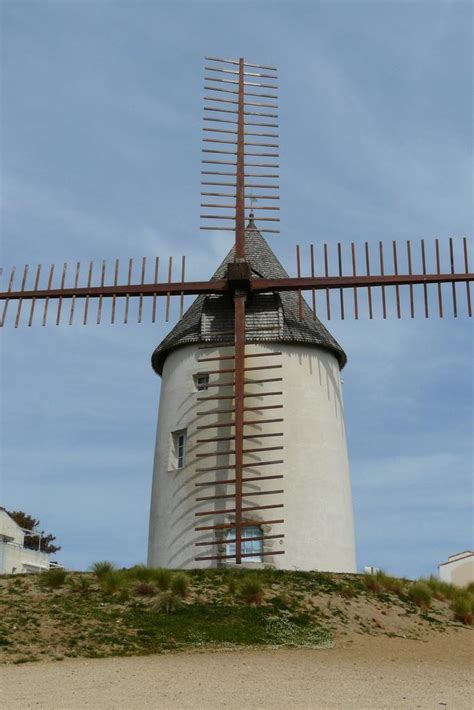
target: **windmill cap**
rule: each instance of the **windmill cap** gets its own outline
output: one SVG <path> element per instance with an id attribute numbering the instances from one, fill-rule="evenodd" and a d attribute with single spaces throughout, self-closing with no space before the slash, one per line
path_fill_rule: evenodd
<path id="1" fill-rule="evenodd" d="M 342 370 L 347 360 L 345 352 L 308 306 L 303 299 L 302 319 L 298 317 L 298 292 L 271 292 L 263 294 L 249 294 L 246 310 L 246 327 L 257 329 L 246 335 L 246 342 L 273 342 L 302 344 L 326 349 L 334 353 Z M 165 360 L 170 351 L 180 346 L 195 343 L 221 342 L 227 339 L 221 334 L 233 330 L 234 322 L 234 310 L 232 297 L 228 295 L 200 295 L 185 313 L 183 317 L 157 347 L 152 356 L 152 367 L 161 376 Z M 257 278 L 289 278 L 287 273 L 255 225 L 253 213 L 250 213 L 245 235 L 246 257 L 251 267 L 252 275 Z M 228 263 L 234 261 L 234 248 L 232 248 L 210 280 L 225 279 Z"/>

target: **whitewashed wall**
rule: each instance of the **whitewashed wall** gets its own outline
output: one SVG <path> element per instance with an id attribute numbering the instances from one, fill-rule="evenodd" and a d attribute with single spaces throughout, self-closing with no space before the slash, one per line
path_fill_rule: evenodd
<path id="1" fill-rule="evenodd" d="M 461 587 L 466 586 L 474 581 L 474 554 L 471 552 L 458 557 L 454 556 L 448 560 L 448 562 L 439 566 L 439 575 L 441 580 L 455 585 Z"/>
<path id="2" fill-rule="evenodd" d="M 0 537 L 4 537 L 10 539 L 8 540 L 19 545 L 24 545 L 24 534 L 21 528 L 10 516 L 4 509 L 0 509 Z"/>
<path id="3" fill-rule="evenodd" d="M 0 574 L 13 574 L 44 571 L 49 569 L 49 555 L 46 553 L 29 549 L 15 543 L 0 542 Z"/>
<path id="4" fill-rule="evenodd" d="M 265 551 L 284 550 L 285 554 L 265 557 L 265 563 L 283 569 L 342 571 L 355 572 L 355 553 L 352 506 L 339 369 L 336 359 L 330 352 L 311 346 L 272 343 L 247 345 L 247 352 L 283 352 L 281 357 L 258 358 L 258 365 L 282 363 L 282 369 L 251 373 L 256 378 L 282 376 L 284 382 L 247 386 L 247 391 L 283 390 L 283 396 L 248 400 L 252 405 L 282 403 L 284 409 L 252 413 L 252 419 L 284 418 L 284 422 L 246 427 L 245 432 L 255 434 L 251 447 L 284 444 L 284 451 L 248 455 L 245 461 L 262 461 L 284 458 L 284 465 L 247 468 L 245 474 L 253 476 L 283 473 L 284 479 L 248 484 L 244 490 L 267 490 L 284 489 L 284 494 L 245 498 L 245 506 L 284 503 L 283 509 L 257 511 L 251 518 L 256 522 L 284 518 L 284 524 L 263 527 L 267 534 L 285 533 L 284 540 L 265 541 Z M 150 519 L 148 565 L 176 568 L 215 566 L 215 562 L 195 562 L 195 555 L 218 554 L 219 545 L 195 548 L 195 541 L 212 538 L 214 531 L 195 533 L 196 525 L 209 525 L 232 521 L 232 516 L 196 518 L 195 513 L 202 510 L 232 508 L 232 500 L 195 503 L 196 495 L 215 495 L 215 488 L 196 488 L 195 482 L 227 477 L 227 472 L 197 473 L 195 468 L 233 463 L 233 457 L 228 455 L 196 461 L 195 454 L 215 450 L 216 444 L 197 444 L 196 439 L 204 436 L 195 426 L 228 419 L 229 415 L 199 417 L 195 412 L 215 408 L 217 404 L 197 402 L 197 397 L 216 393 L 216 389 L 195 393 L 193 375 L 210 367 L 197 362 L 198 357 L 229 353 L 229 349 L 200 350 L 194 345 L 179 347 L 169 355 L 164 365 L 159 411 Z M 187 466 L 180 470 L 170 470 L 171 432 L 184 428 L 188 430 Z M 283 437 L 258 439 L 258 433 L 282 430 Z M 219 493 L 233 493 L 233 486 L 219 486 Z M 217 430 L 211 429 L 204 435 L 210 438 Z M 229 431 L 223 428 L 218 430 L 222 436 Z M 219 395 L 230 392 L 219 389 Z M 223 401 L 219 408 L 228 408 Z"/>

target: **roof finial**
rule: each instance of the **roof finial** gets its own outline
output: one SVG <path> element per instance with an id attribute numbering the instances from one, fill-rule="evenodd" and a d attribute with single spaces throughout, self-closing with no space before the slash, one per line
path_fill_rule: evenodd
<path id="1" fill-rule="evenodd" d="M 250 206 L 249 221 L 247 225 L 247 229 L 256 229 L 256 226 L 254 222 L 254 216 L 253 205 L 257 200 L 256 196 L 255 198 L 253 192 L 253 191 L 251 188 L 249 191 L 249 199 L 251 207 Z"/>

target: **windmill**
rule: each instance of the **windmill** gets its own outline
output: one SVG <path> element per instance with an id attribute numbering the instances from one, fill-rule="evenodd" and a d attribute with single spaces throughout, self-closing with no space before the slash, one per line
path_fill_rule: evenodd
<path id="1" fill-rule="evenodd" d="M 152 366 L 163 377 L 156 452 L 150 528 L 149 563 L 177 567 L 248 563 L 252 560 L 290 568 L 317 568 L 352 571 L 355 565 L 351 501 L 339 375 L 347 357 L 320 320 L 319 315 L 360 318 L 363 307 L 371 320 L 380 312 L 383 317 L 448 316 L 444 284 L 448 285 L 453 317 L 457 317 L 465 298 L 467 316 L 472 316 L 467 240 L 447 242 L 449 268 L 442 270 L 442 249 L 438 239 L 429 248 L 423 239 L 416 251 L 408 241 L 403 250 L 393 241 L 390 262 L 380 241 L 375 252 L 365 243 L 362 274 L 355 244 L 346 255 L 341 244 L 309 249 L 308 275 L 303 275 L 303 253 L 296 246 L 296 276 L 290 277 L 273 254 L 263 235 L 278 233 L 278 196 L 277 69 L 240 60 L 207 58 L 202 183 L 203 230 L 233 232 L 235 246 L 209 281 L 186 281 L 184 256 L 178 281 L 173 280 L 173 260 L 168 258 L 166 282 L 159 281 L 159 258 L 141 260 L 139 278 L 135 280 L 133 259 L 123 269 L 117 259 L 110 274 L 104 261 L 97 270 L 92 262 L 84 270 L 78 262 L 71 271 L 66 263 L 58 273 L 54 265 L 45 273 L 41 267 L 8 273 L 6 290 L 1 292 L 0 326 L 46 324 L 52 317 L 54 323 L 90 322 L 92 309 L 97 324 L 105 317 L 129 323 L 135 303 L 139 323 L 146 317 L 156 323 L 158 299 L 165 299 L 165 320 L 169 322 L 171 298 L 179 298 L 180 321 L 153 353 Z M 199 296 L 184 314 L 184 296 Z M 311 294 L 311 308 L 303 298 L 303 291 Z M 348 290 L 352 296 L 350 308 L 345 300 Z"/>

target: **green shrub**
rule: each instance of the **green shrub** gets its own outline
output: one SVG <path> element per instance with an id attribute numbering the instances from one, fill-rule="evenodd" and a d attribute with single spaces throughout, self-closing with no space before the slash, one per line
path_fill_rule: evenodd
<path id="1" fill-rule="evenodd" d="M 426 582 L 419 581 L 413 583 L 410 587 L 408 591 L 408 596 L 411 601 L 419 607 L 423 609 L 427 609 L 430 607 L 432 599 L 432 591 Z"/>
<path id="2" fill-rule="evenodd" d="M 189 591 L 190 582 L 188 576 L 185 574 L 180 573 L 173 576 L 171 583 L 171 591 L 177 596 L 182 598 L 186 597 Z"/>
<path id="3" fill-rule="evenodd" d="M 40 573 L 39 577 L 39 581 L 42 586 L 50 588 L 59 588 L 63 586 L 67 579 L 67 573 L 64 569 L 60 568 L 52 568 L 44 572 Z"/>
<path id="4" fill-rule="evenodd" d="M 139 581 L 146 582 L 151 582 L 154 578 L 154 570 L 144 565 L 136 565 L 129 570 L 128 573 L 130 577 Z"/>
<path id="5" fill-rule="evenodd" d="M 259 604 L 263 601 L 264 593 L 262 582 L 257 578 L 248 576 L 243 578 L 239 586 L 239 593 L 241 598 L 248 603 L 253 604 Z"/>
<path id="6" fill-rule="evenodd" d="M 463 590 L 458 592 L 457 596 L 455 596 L 451 603 L 451 609 L 454 615 L 454 619 L 466 625 L 474 625 L 474 595 L 465 590 Z"/>
<path id="7" fill-rule="evenodd" d="M 158 587 L 162 591 L 167 591 L 170 587 L 172 578 L 172 574 L 170 570 L 162 568 L 158 568 L 153 570 L 153 578 Z"/>
<path id="8" fill-rule="evenodd" d="M 124 585 L 124 577 L 122 573 L 117 570 L 113 569 L 101 574 L 99 579 L 101 588 L 104 593 L 109 595 L 118 592 Z"/>
<path id="9" fill-rule="evenodd" d="M 114 571 L 116 568 L 113 562 L 107 561 L 100 561 L 92 564 L 91 567 L 91 571 L 95 573 L 95 574 L 99 579 L 110 572 Z"/>
<path id="10" fill-rule="evenodd" d="M 147 582 L 140 582 L 134 587 L 133 591 L 134 595 L 143 597 L 154 596 L 156 593 L 156 588 Z"/>
<path id="11" fill-rule="evenodd" d="M 40 585 L 52 589 L 59 588 L 63 586 L 65 582 L 67 577 L 67 573 L 64 569 L 60 568 L 51 568 L 45 572 L 41 573 L 39 579 Z"/>

